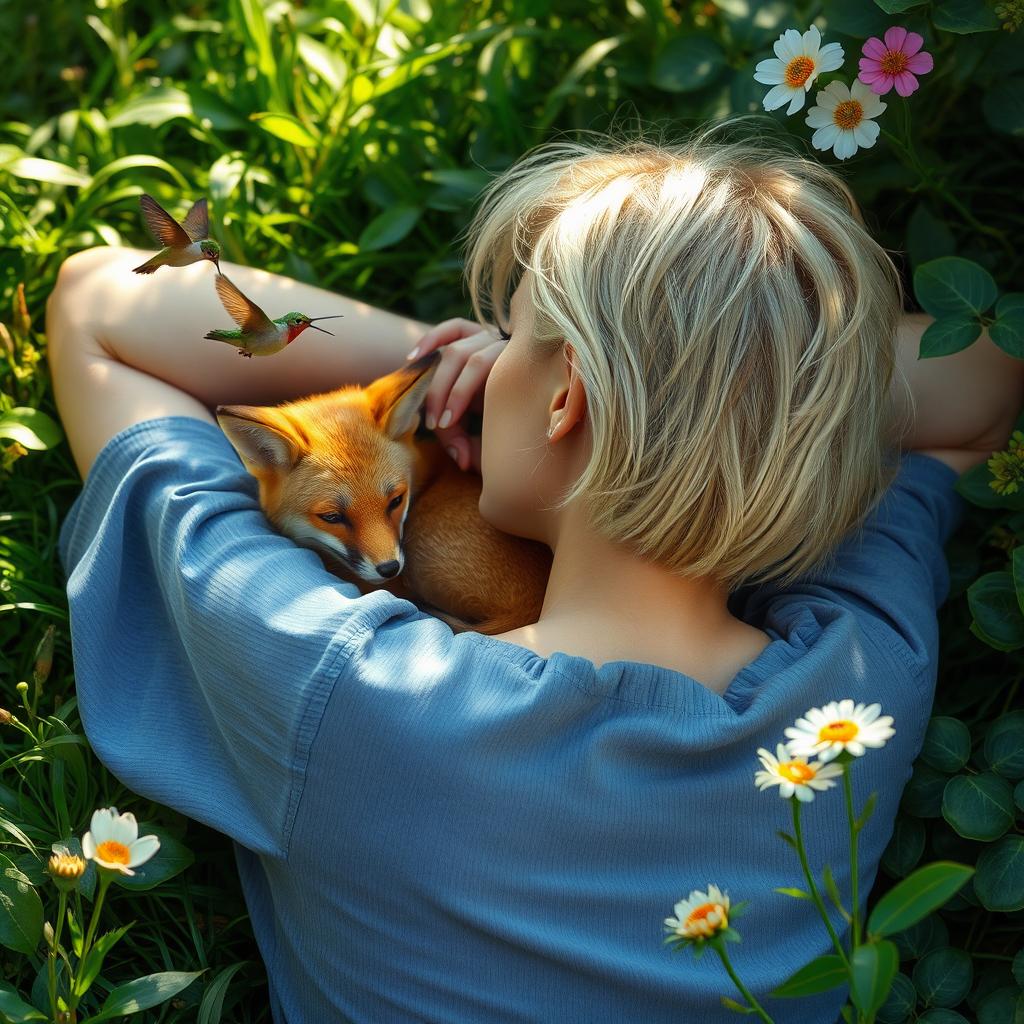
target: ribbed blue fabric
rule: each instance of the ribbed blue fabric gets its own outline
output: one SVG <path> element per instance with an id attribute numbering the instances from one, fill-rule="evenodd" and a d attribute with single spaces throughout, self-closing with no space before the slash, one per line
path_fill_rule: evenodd
<path id="1" fill-rule="evenodd" d="M 735 1024 L 718 997 L 737 994 L 712 953 L 698 962 L 663 945 L 663 920 L 689 891 L 712 882 L 752 906 L 737 923 L 744 941 L 730 947 L 736 968 L 780 1024 L 834 1022 L 844 993 L 775 1001 L 766 993 L 830 945 L 812 904 L 772 892 L 775 886 L 804 886 L 797 857 L 774 833 L 792 826 L 788 802 L 753 785 L 757 747 L 773 749 L 796 718 L 831 699 L 877 702 L 895 718 L 896 736 L 857 761 L 853 777 L 857 806 L 875 789 L 879 806 L 861 835 L 860 892 L 866 899 L 930 714 L 936 671 L 936 609 L 949 591 L 943 545 L 963 512 L 952 469 L 922 453 L 905 456 L 898 479 L 863 529 L 820 568 L 790 588 L 752 587 L 733 595 L 732 611 L 767 631 L 772 643 L 718 696 L 682 672 L 620 659 L 600 665 L 563 651 L 545 659 L 520 646 L 472 632 L 454 635 L 445 624 L 384 590 L 365 596 L 326 571 L 317 555 L 273 531 L 259 509 L 256 485 L 216 425 L 176 415 L 134 424 L 104 446 L 61 530 L 79 701 L 86 732 L 101 760 L 128 786 L 235 839 L 242 884 L 271 981 L 274 1019 L 280 1022 L 615 1022 Z M 812 864 L 832 864 L 842 892 L 850 892 L 844 802 L 839 788 L 819 795 L 803 814 Z"/>

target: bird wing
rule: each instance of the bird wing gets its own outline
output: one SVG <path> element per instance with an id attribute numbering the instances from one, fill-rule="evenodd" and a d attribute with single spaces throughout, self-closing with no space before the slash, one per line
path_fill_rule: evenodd
<path id="1" fill-rule="evenodd" d="M 243 294 L 224 274 L 218 274 L 215 280 L 216 290 L 226 310 L 245 333 L 273 328 L 274 324 L 260 308 Z"/>
<path id="2" fill-rule="evenodd" d="M 193 241 L 206 240 L 209 236 L 209 229 L 208 206 L 205 196 L 195 202 L 182 222 L 183 229 Z"/>
<path id="3" fill-rule="evenodd" d="M 145 221 L 149 229 L 161 246 L 186 246 L 192 243 L 192 239 L 170 214 L 165 210 L 148 194 L 142 194 L 140 198 L 140 204 Z"/>

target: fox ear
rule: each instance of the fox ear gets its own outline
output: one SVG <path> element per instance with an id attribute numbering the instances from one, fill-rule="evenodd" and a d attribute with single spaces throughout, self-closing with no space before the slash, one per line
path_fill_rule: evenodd
<path id="1" fill-rule="evenodd" d="M 274 407 L 241 406 L 217 406 L 216 411 L 217 421 L 249 472 L 256 476 L 272 471 L 281 471 L 291 468 L 302 453 L 301 443 L 285 420 Z"/>
<path id="2" fill-rule="evenodd" d="M 366 389 L 373 414 L 388 435 L 393 439 L 397 439 L 414 430 L 417 424 L 419 410 L 441 359 L 441 352 L 435 351 L 371 383 Z"/>

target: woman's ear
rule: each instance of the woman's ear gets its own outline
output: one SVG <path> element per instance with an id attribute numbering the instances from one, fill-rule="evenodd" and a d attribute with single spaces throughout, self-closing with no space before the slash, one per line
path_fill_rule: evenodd
<path id="1" fill-rule="evenodd" d="M 273 407 L 241 406 L 217 406 L 216 415 L 219 424 L 249 472 L 255 476 L 285 471 L 293 466 L 303 451 L 301 439 L 293 431 L 285 418 Z"/>
<path id="2" fill-rule="evenodd" d="M 556 441 L 570 432 L 578 424 L 585 420 L 587 405 L 586 395 L 582 380 L 575 368 L 575 353 L 570 344 L 565 342 L 563 372 L 566 377 L 566 382 L 558 391 L 549 414 L 548 441 Z"/>

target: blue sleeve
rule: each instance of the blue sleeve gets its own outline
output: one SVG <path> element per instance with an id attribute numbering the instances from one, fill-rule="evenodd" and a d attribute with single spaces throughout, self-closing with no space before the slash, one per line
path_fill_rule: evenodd
<path id="1" fill-rule="evenodd" d="M 422 616 L 414 604 L 381 590 L 367 595 L 326 571 L 317 555 L 274 531 L 260 509 L 256 484 L 217 425 L 194 418 L 173 415 L 138 423 L 114 436 L 100 452 L 60 531 L 60 556 L 65 570 L 78 698 L 84 729 L 101 761 L 128 787 L 213 827 L 258 853 L 285 856 L 310 749 L 328 698 L 350 652 L 384 621 Z"/>
<path id="2" fill-rule="evenodd" d="M 819 564 L 785 589 L 768 586 L 759 599 L 790 604 L 841 606 L 853 612 L 871 635 L 916 677 L 934 667 L 938 646 L 937 610 L 948 597 L 950 582 L 944 547 L 961 520 L 966 505 L 954 488 L 959 474 L 937 458 L 918 452 L 903 454 L 897 476 L 859 530 L 852 532 Z"/>

